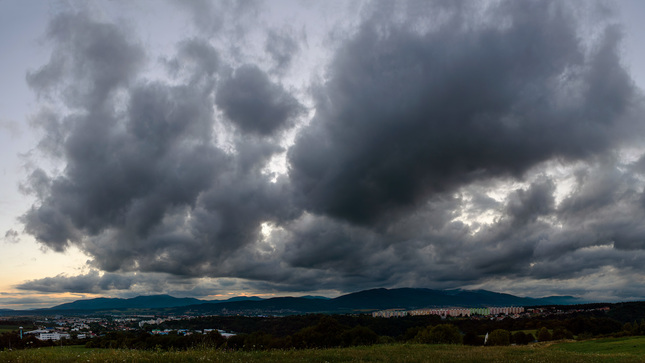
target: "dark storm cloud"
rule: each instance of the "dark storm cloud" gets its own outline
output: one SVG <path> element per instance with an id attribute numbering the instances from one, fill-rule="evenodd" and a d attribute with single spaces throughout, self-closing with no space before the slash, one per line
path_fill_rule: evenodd
<path id="1" fill-rule="evenodd" d="M 408 286 L 446 288 L 506 279 L 517 281 L 571 281 L 606 270 L 634 278 L 643 272 L 638 263 L 645 247 L 644 158 L 624 162 L 616 150 L 642 136 L 641 99 L 619 59 L 620 31 L 613 24 L 598 22 L 589 38 L 581 13 L 561 1 L 505 1 L 490 3 L 442 2 L 376 2 L 366 7 L 367 15 L 352 33 L 334 34 L 337 47 L 322 81 L 310 86 L 317 114 L 305 124 L 303 98 L 281 83 L 294 53 L 301 51 L 288 33 L 268 32 L 264 57 L 238 60 L 210 38 L 191 38 L 178 42 L 176 55 L 162 60 L 171 81 L 144 79 L 147 55 L 140 44 L 119 27 L 95 21 L 86 13 L 56 17 L 49 35 L 55 50 L 49 63 L 27 76 L 33 89 L 50 99 L 63 102 L 69 113 L 52 107 L 37 114 L 33 122 L 44 134 L 38 149 L 66 162 L 58 173 L 35 168 L 21 188 L 37 200 L 22 217 L 26 232 L 58 252 L 73 244 L 91 257 L 90 266 L 106 273 L 28 281 L 19 288 L 43 291 L 102 291 L 121 288 L 188 292 L 199 277 L 232 278 L 234 289 L 262 289 L 268 291 L 358 290 L 367 288 Z M 267 171 L 267 164 L 286 151 L 288 175 Z M 197 17 L 216 13 L 212 2 L 189 2 Z M 105 74 L 99 58 L 101 45 L 124 54 L 112 55 Z M 196 25 L 210 36 L 223 30 L 206 17 Z M 170 286 L 158 278 L 131 277 L 134 271 L 177 278 Z M 222 2 L 225 27 L 238 5 Z M 294 145 L 279 139 L 298 129 Z M 204 285 L 198 291 L 228 287 Z M 110 285 L 109 278 L 124 277 Z"/>
<path id="2" fill-rule="evenodd" d="M 336 222 L 327 218 L 316 218 L 312 216 L 307 216 L 298 223 L 295 223 L 290 229 L 293 234 L 284 258 L 293 267 L 328 270 L 343 270 L 343 274 L 356 274 L 370 268 L 369 261 L 363 257 L 373 254 L 365 250 L 369 246 L 375 249 L 380 247 L 378 243 L 379 236 L 369 231 L 346 224 Z M 351 265 L 345 261 L 354 261 Z"/>
<path id="3" fill-rule="evenodd" d="M 357 227 L 325 217 L 312 218 L 289 227 L 293 240 L 289 240 L 290 249 L 283 256 L 295 267 L 318 270 L 321 283 L 332 281 L 347 292 L 377 286 L 420 286 L 446 288 L 490 280 L 494 281 L 502 277 L 514 279 L 548 279 L 563 282 L 572 279 L 580 279 L 607 267 L 619 270 L 621 274 L 633 275 L 643 271 L 640 262 L 643 252 L 642 245 L 632 245 L 626 250 L 626 241 L 645 240 L 645 232 L 638 222 L 645 216 L 639 202 L 642 193 L 634 189 L 637 185 L 629 174 L 603 181 L 597 181 L 617 167 L 615 161 L 589 166 L 589 180 L 595 180 L 616 192 L 609 202 L 601 193 L 595 198 L 606 201 L 597 209 L 580 211 L 579 218 L 558 219 L 564 213 L 572 213 L 566 200 L 570 198 L 584 198 L 583 187 L 574 188 L 567 198 L 556 206 L 554 180 L 539 176 L 532 184 L 509 193 L 507 200 L 492 203 L 488 197 L 474 195 L 468 200 L 462 198 L 432 201 L 405 218 L 392 222 L 386 231 L 379 233 L 363 227 Z M 469 206 L 477 211 L 490 210 L 500 213 L 492 222 L 466 225 L 454 219 L 456 211 L 465 208 L 474 201 L 483 201 L 481 205 Z M 468 194 L 482 192 L 481 185 L 474 184 L 461 191 Z"/>
<path id="4" fill-rule="evenodd" d="M 196 38 L 181 42 L 178 47 L 178 56 L 168 61 L 167 64 L 171 72 L 176 73 L 183 71 L 189 71 L 190 83 L 195 83 L 200 81 L 211 80 L 219 69 L 221 64 L 220 56 L 218 52 L 213 46 L 203 39 Z"/>
<path id="5" fill-rule="evenodd" d="M 636 175 L 626 171 L 624 167 L 613 160 L 601 162 L 579 174 L 575 190 L 559 205 L 557 218 L 568 226 L 567 232 L 577 237 L 572 241 L 565 241 L 571 243 L 560 243 L 559 248 L 567 247 L 574 243 L 579 246 L 613 243 L 615 249 L 634 250 L 645 250 L 645 229 L 638 221 L 645 217 L 645 210 L 641 202 L 643 195 L 643 187 Z"/>
<path id="6" fill-rule="evenodd" d="M 278 130 L 293 126 L 296 117 L 303 113 L 304 109 L 300 103 L 280 85 L 272 82 L 264 72 L 254 65 L 245 65 L 235 70 L 234 74 L 220 85 L 216 99 L 216 103 L 230 120 L 243 131 L 259 135 L 269 135 Z"/>
<path id="7" fill-rule="evenodd" d="M 61 302 L 59 298 L 54 298 L 47 296 L 34 296 L 30 293 L 31 297 L 20 297 L 16 298 L 10 297 L 4 297 L 0 296 L 0 306 L 16 310 L 20 310 L 25 309 L 27 305 L 29 308 L 45 308 L 60 304 Z"/>
<path id="8" fill-rule="evenodd" d="M 139 294 L 162 293 L 168 293 L 178 297 L 183 296 L 199 297 L 214 294 L 227 288 L 237 288 L 237 281 L 219 281 L 215 283 L 206 283 L 197 281 L 193 279 L 179 278 L 172 275 L 157 273 L 148 274 L 142 273 L 105 273 L 101 274 L 95 269 L 87 273 L 75 276 L 60 275 L 53 277 L 31 280 L 15 286 L 18 289 L 26 291 L 35 291 L 43 293 L 65 293 L 63 292 L 96 294 L 107 293 L 123 297 L 131 297 Z"/>
<path id="9" fill-rule="evenodd" d="M 52 98 L 59 97 L 72 111 L 67 115 L 43 113 L 35 124 L 45 132 L 47 143 L 41 144 L 41 151 L 59 150 L 66 163 L 65 169 L 56 176 L 37 168 L 25 183 L 23 190 L 39 199 L 22 218 L 26 231 L 42 243 L 60 252 L 73 243 L 93 257 L 92 264 L 105 271 L 132 270 L 171 272 L 175 274 L 197 276 L 220 273 L 217 264 L 234 251 L 257 239 L 261 222 L 282 220 L 289 212 L 290 198 L 283 178 L 271 183 L 272 175 L 261 172 L 268 159 L 283 148 L 269 141 L 248 140 L 242 135 L 234 136 L 233 151 L 224 151 L 216 145 L 214 102 L 220 61 L 216 50 L 205 40 L 193 39 L 180 43 L 177 58 L 165 61 L 179 78 L 175 84 L 150 80 L 128 73 L 129 80 L 121 79 L 127 72 L 108 71 L 105 75 L 97 65 L 93 52 L 84 52 L 68 45 L 66 37 L 54 41 L 56 57 L 31 77 L 36 79 L 58 59 L 73 59 L 74 66 L 87 71 L 57 79 L 51 77 L 46 85 L 36 82 L 30 83 L 37 91 L 48 90 Z M 54 19 L 52 27 L 65 29 L 73 40 L 81 31 L 87 48 L 98 49 L 116 44 L 134 54 L 144 54 L 125 31 L 93 20 L 87 13 L 65 14 Z M 250 68 L 251 86 L 260 86 L 258 95 L 275 97 L 260 102 L 260 109 L 271 117 L 290 117 L 298 102 L 267 79 L 257 68 Z M 66 96 L 83 85 L 91 85 L 89 94 L 109 95 L 120 89 L 125 98 L 91 97 L 84 102 L 70 101 Z M 230 96 L 244 90 L 246 78 L 240 76 L 233 81 L 231 93 L 225 86 L 217 86 L 217 91 Z M 111 68 L 131 70 L 139 59 L 123 57 Z M 274 129 L 288 120 L 284 119 L 268 119 Z M 244 126 L 251 127 L 252 120 L 243 119 Z M 233 110 L 240 104 L 233 95 Z M 259 129 L 267 130 L 265 122 Z"/>
<path id="10" fill-rule="evenodd" d="M 61 292 L 84 293 L 98 293 L 113 290 L 128 290 L 133 284 L 133 277 L 107 273 L 100 276 L 98 271 L 94 270 L 84 275 L 80 275 L 71 277 L 63 275 L 28 281 L 15 287 L 22 290 L 29 290 L 43 292 Z"/>
<path id="11" fill-rule="evenodd" d="M 542 215 L 546 215 L 554 211 L 555 205 L 554 193 L 555 189 L 555 183 L 551 180 L 544 180 L 543 182 L 534 184 L 527 190 L 518 190 L 511 195 L 511 199 L 507 206 L 507 214 L 511 216 L 517 223 L 524 224 L 537 218 Z"/>
<path id="12" fill-rule="evenodd" d="M 170 87 L 156 83 L 146 83 L 132 89 L 127 120 L 124 125 L 111 114 L 90 109 L 88 114 L 68 116 L 68 135 L 62 147 L 65 151 L 67 162 L 66 174 L 49 181 L 49 195 L 43 197 L 42 205 L 34 207 L 24 218 L 27 231 L 33 234 L 43 242 L 57 249 L 75 239 L 70 227 L 94 235 L 114 225 L 134 231 L 140 237 L 162 219 L 166 209 L 174 205 L 191 205 L 201 191 L 209 187 L 217 171 L 216 165 L 225 162 L 225 155 L 209 144 L 212 126 L 212 109 L 196 89 L 185 87 Z M 40 177 L 34 180 L 46 179 L 40 171 Z M 64 229 L 66 233 L 53 233 Z"/>
<path id="13" fill-rule="evenodd" d="M 609 158 L 579 168 L 577 182 L 572 189 L 556 207 L 553 203 L 554 193 L 552 180 L 539 181 L 528 189 L 511 194 L 505 208 L 508 222 L 501 220 L 496 224 L 497 232 L 485 239 L 485 234 L 478 233 L 474 236 L 480 242 L 490 241 L 483 244 L 483 251 L 477 250 L 477 259 L 491 265 L 486 258 L 486 245 L 503 247 L 504 253 L 518 246 L 527 246 L 526 253 L 513 253 L 508 259 L 518 268 L 503 272 L 508 275 L 511 271 L 514 275 L 542 279 L 558 279 L 579 278 L 604 267 L 617 268 L 627 274 L 642 270 L 639 262 L 644 249 L 645 231 L 637 221 L 645 217 L 645 212 L 640 203 L 642 196 L 642 186 L 634 174 L 627 172 L 617 160 Z M 523 211 L 532 211 L 532 218 L 526 218 Z M 518 208 L 518 196 L 524 196 L 523 201 Z"/>
<path id="14" fill-rule="evenodd" d="M 251 254 L 237 264 L 229 265 L 225 263 L 227 259 L 232 258 L 238 250 L 259 239 L 260 223 L 269 220 L 277 220 L 285 212 L 282 203 L 288 203 L 288 199 L 283 197 L 282 186 L 269 183 L 260 176 L 245 175 L 249 180 L 244 180 L 240 175 L 232 174 L 218 178 L 218 186 L 207 191 L 201 196 L 198 205 L 189 212 L 181 209 L 167 213 L 162 224 L 155 227 L 145 237 L 132 236 L 123 230 L 103 235 L 105 241 L 95 240 L 84 247 L 95 256 L 97 266 L 103 269 L 132 268 L 149 272 L 164 272 L 187 276 L 237 276 L 248 274 L 254 262 Z M 129 241 L 136 240 L 134 245 Z"/>
<path id="15" fill-rule="evenodd" d="M 577 31 L 573 11 L 563 2 L 501 2 L 487 10 L 483 24 L 468 24 L 472 9 L 459 2 L 442 3 L 452 9 L 448 20 L 430 19 L 441 24 L 425 33 L 398 23 L 385 23 L 381 17 L 365 21 L 354 37 L 340 48 L 330 66 L 328 79 L 318 91 L 315 119 L 300 134 L 289 154 L 292 181 L 302 195 L 304 206 L 312 211 L 364 224 L 382 222 L 394 212 L 405 211 L 434 194 L 449 192 L 472 181 L 499 176 L 519 177 L 534 164 L 555 157 L 570 160 L 584 158 L 611 148 L 636 125 L 625 120 L 635 96 L 635 87 L 618 59 L 619 32 L 613 27 L 607 27 L 592 48 L 584 45 Z"/>
<path id="16" fill-rule="evenodd" d="M 127 85 L 131 81 L 142 64 L 144 53 L 140 45 L 132 43 L 125 34 L 127 30 L 114 24 L 93 22 L 86 16 L 63 13 L 57 16 L 49 23 L 47 38 L 56 45 L 49 63 L 38 70 L 27 75 L 28 84 L 39 94 L 46 95 L 50 92 L 61 91 L 66 103 L 72 107 L 99 107 L 118 87 Z"/>

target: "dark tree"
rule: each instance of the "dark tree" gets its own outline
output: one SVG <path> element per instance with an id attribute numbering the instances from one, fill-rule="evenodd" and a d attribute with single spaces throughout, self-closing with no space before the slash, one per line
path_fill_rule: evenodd
<path id="1" fill-rule="evenodd" d="M 504 329 L 499 329 L 492 331 L 489 335 L 488 340 L 486 344 L 492 346 L 503 346 L 510 345 L 510 332 Z"/>
<path id="2" fill-rule="evenodd" d="M 552 336 L 552 340 L 554 340 L 573 339 L 574 337 L 572 333 L 568 330 L 562 327 L 558 327 L 554 329 Z"/>
<path id="3" fill-rule="evenodd" d="M 370 329 L 366 327 L 360 326 L 355 327 L 345 331 L 341 335 L 341 339 L 345 347 L 353 346 L 366 345 L 371 345 L 376 344 L 379 340 L 379 336 Z"/>
<path id="4" fill-rule="evenodd" d="M 541 342 L 553 340 L 551 334 L 546 327 L 543 327 L 539 329 L 537 333 L 537 340 Z"/>
<path id="5" fill-rule="evenodd" d="M 484 345 L 484 338 L 480 336 L 473 332 L 467 332 L 463 337 L 463 344 L 466 345 L 476 346 L 480 346 Z"/>
<path id="6" fill-rule="evenodd" d="M 451 324 L 441 324 L 434 327 L 428 327 L 420 331 L 415 338 L 415 342 L 430 344 L 462 344 L 462 337 L 457 327 Z"/>

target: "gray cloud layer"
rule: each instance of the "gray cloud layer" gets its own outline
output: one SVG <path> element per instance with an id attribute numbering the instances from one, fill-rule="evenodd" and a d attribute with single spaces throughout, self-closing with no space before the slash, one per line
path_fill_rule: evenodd
<path id="1" fill-rule="evenodd" d="M 382 215 L 390 218 L 393 211 L 416 205 L 429 195 L 447 192 L 476 180 L 498 176 L 519 176 L 538 162 L 553 158 L 569 160 L 584 158 L 612 147 L 637 125 L 623 117 L 629 112 L 635 89 L 617 57 L 618 31 L 612 27 L 605 29 L 594 49 L 585 49 L 568 12 L 552 10 L 556 3 L 534 2 L 504 3 L 490 15 L 490 25 L 457 28 L 463 14 L 457 10 L 434 31 L 422 34 L 404 25 L 384 24 L 380 16 L 366 21 L 356 35 L 340 48 L 331 66 L 329 80 L 319 93 L 315 120 L 301 134 L 289 154 L 294 185 L 302 192 L 307 209 L 363 224 L 381 222 Z M 506 20 L 511 22 L 507 27 L 496 26 Z"/>
<path id="2" fill-rule="evenodd" d="M 133 278 L 117 274 L 105 274 L 100 277 L 99 272 L 95 270 L 87 274 L 70 277 L 61 275 L 54 277 L 50 277 L 38 280 L 28 281 L 17 286 L 19 289 L 28 290 L 34 290 L 44 292 L 60 292 L 62 291 L 74 293 L 98 293 L 113 290 L 127 290 L 131 288 L 133 284 Z"/>
<path id="3" fill-rule="evenodd" d="M 296 99 L 280 86 L 271 82 L 266 74 L 256 66 L 244 65 L 236 70 L 234 74 L 223 82 L 217 92 L 216 104 L 234 124 L 238 126 L 242 131 L 262 135 L 269 135 L 280 129 L 294 126 L 294 118 L 303 112 L 303 108 Z"/>
<path id="4" fill-rule="evenodd" d="M 126 272 L 163 273 L 186 277 L 228 277 L 245 279 L 251 287 L 281 291 L 352 290 L 377 286 L 450 287 L 472 285 L 500 278 L 522 281 L 573 280 L 610 266 L 626 277 L 644 273 L 638 262 L 645 249 L 643 178 L 645 163 L 621 160 L 619 149 L 640 140 L 642 99 L 619 58 L 620 28 L 606 21 L 593 25 L 595 37 L 587 37 L 583 30 L 592 25 L 571 4 L 558 1 L 504 1 L 486 6 L 465 2 L 434 2 L 415 8 L 413 3 L 372 3 L 354 32 L 338 43 L 323 81 L 311 83 L 316 116 L 305 121 L 304 95 L 283 86 L 277 76 L 287 73 L 293 56 L 302 50 L 295 37 L 271 30 L 266 38 L 267 65 L 246 61 L 232 65 L 209 37 L 222 29 L 209 26 L 194 13 L 201 35 L 181 41 L 173 58 L 164 60 L 170 81 L 145 79 L 142 69 L 148 56 L 144 47 L 119 27 L 95 20 L 89 13 L 63 14 L 53 18 L 48 36 L 54 47 L 50 62 L 26 77 L 39 95 L 63 103 L 70 112 L 42 111 L 34 122 L 44 133 L 40 150 L 59 157 L 67 166 L 58 174 L 36 169 L 22 187 L 39 199 L 22 217 L 26 232 L 51 249 L 62 251 L 72 243 L 91 256 L 93 266 L 110 274 L 52 278 L 27 282 L 18 287 L 29 290 L 91 292 L 130 288 L 130 280 L 117 274 Z M 265 170 L 271 159 L 287 152 L 288 175 L 275 175 Z M 296 142 L 286 149 L 280 135 L 297 130 Z M 558 168 L 574 173 L 572 177 L 557 174 Z"/>

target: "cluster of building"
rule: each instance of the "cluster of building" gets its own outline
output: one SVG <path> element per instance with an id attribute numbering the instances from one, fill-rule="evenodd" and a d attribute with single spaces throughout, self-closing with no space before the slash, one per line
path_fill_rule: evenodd
<path id="1" fill-rule="evenodd" d="M 70 339 L 70 334 L 52 329 L 38 329 L 35 330 L 24 332 L 24 335 L 34 335 L 38 339 L 42 341 L 50 340 L 54 341 L 58 341 L 62 339 Z"/>
<path id="2" fill-rule="evenodd" d="M 43 341 L 59 341 L 63 339 L 87 339 L 102 335 L 110 331 L 139 331 L 146 325 L 158 325 L 168 321 L 192 320 L 195 316 L 166 316 L 160 317 L 152 315 L 137 315 L 133 316 L 73 317 L 56 316 L 52 319 L 46 317 L 41 320 L 34 321 L 35 330 L 25 331 L 20 326 L 19 333 L 21 339 L 26 336 L 32 336 Z M 191 329 L 153 329 L 149 334 L 158 335 L 166 335 L 175 331 L 178 335 L 207 334 L 213 331 L 218 331 L 223 337 L 227 338 L 236 334 L 217 329 L 205 329 L 201 330 Z"/>
<path id="3" fill-rule="evenodd" d="M 453 308 L 429 308 L 406 311 L 401 309 L 391 309 L 373 312 L 372 317 L 382 317 L 387 318 L 394 317 L 426 315 L 437 315 L 443 317 L 469 317 L 475 315 L 481 316 L 514 315 L 518 315 L 524 313 L 524 307 L 490 307 L 468 308 L 455 307 Z"/>
<path id="4" fill-rule="evenodd" d="M 167 335 L 175 331 L 178 335 L 185 336 L 196 334 L 207 334 L 211 332 L 216 331 L 224 338 L 228 338 L 237 334 L 233 333 L 227 332 L 225 330 L 217 329 L 189 330 L 191 329 L 166 329 L 162 330 L 158 329 L 153 329 L 149 334 L 156 335 Z"/>
<path id="5" fill-rule="evenodd" d="M 158 318 L 154 319 L 144 320 L 142 320 L 138 322 L 138 325 L 141 329 L 144 325 L 148 324 L 149 325 L 158 325 L 166 321 L 166 319 Z"/>

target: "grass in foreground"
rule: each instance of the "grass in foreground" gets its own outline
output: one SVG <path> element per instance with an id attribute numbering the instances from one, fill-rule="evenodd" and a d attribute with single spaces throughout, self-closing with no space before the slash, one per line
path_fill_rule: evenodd
<path id="1" fill-rule="evenodd" d="M 79 347 L 56 347 L 6 352 L 0 352 L 0 362 L 641 362 L 645 361 L 643 350 L 633 348 L 645 343 L 645 338 L 636 338 L 608 339 L 583 342 L 558 343 L 553 345 L 539 344 L 524 346 L 494 347 L 477 347 L 446 345 L 398 344 L 334 349 L 273 351 L 263 352 L 229 352 L 209 349 L 184 351 L 146 351 L 90 349 Z"/>
<path id="2" fill-rule="evenodd" d="M 637 356 L 641 357 L 641 361 L 645 361 L 645 337 L 640 336 L 638 337 L 608 338 L 602 339 L 597 339 L 579 342 L 564 343 L 560 343 L 552 345 L 551 349 L 562 351 L 581 353 L 590 352 L 601 355 L 614 356 Z"/>

